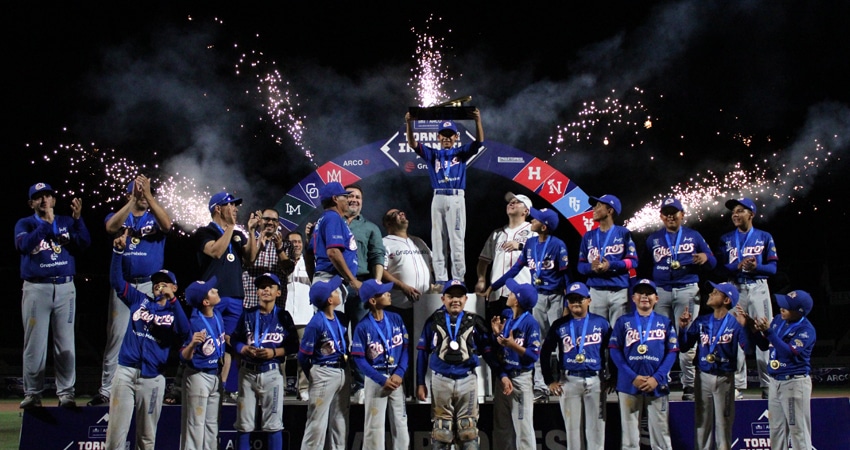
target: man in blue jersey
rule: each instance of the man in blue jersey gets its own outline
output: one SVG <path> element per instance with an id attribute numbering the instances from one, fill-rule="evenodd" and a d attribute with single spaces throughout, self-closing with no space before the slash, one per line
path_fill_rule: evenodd
<path id="1" fill-rule="evenodd" d="M 466 182 L 467 162 L 480 151 L 483 145 L 484 135 L 480 112 L 476 107 L 473 112 L 476 129 L 476 139 L 470 143 L 458 146 L 460 138 L 456 125 L 451 121 L 443 121 L 438 130 L 440 149 L 435 149 L 420 143 L 413 132 L 413 122 L 415 118 L 408 112 L 405 116 L 407 143 L 426 162 L 433 192 L 431 211 L 433 261 L 437 284 L 444 283 L 449 279 L 446 261 L 451 260 L 451 278 L 463 280 L 465 275 L 465 251 L 466 211 L 464 194 Z"/>
<path id="2" fill-rule="evenodd" d="M 344 284 L 358 290 L 362 282 L 356 277 L 359 265 L 357 254 L 357 242 L 348 225 L 347 219 L 350 209 L 348 197 L 351 191 L 346 190 L 339 182 L 330 182 L 320 190 L 320 199 L 324 212 L 313 228 L 310 245 L 315 262 L 315 271 L 313 277 L 313 284 L 319 281 L 327 281 L 338 275 Z M 335 308 L 342 311 L 342 303 Z M 344 292 L 343 298 L 347 297 Z"/>

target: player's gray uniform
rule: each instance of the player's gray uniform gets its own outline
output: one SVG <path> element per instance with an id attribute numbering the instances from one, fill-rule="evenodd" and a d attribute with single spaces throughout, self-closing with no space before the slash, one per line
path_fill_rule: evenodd
<path id="1" fill-rule="evenodd" d="M 313 365 L 310 369 L 309 407 L 304 439 L 301 446 L 301 450 L 314 450 L 326 448 L 345 450 L 347 437 L 341 432 L 348 429 L 348 413 L 350 406 L 350 377 L 347 370 L 342 367 L 329 367 L 321 365 Z M 328 399 L 333 399 L 333 401 L 323 401 Z M 326 437 L 324 431 L 329 432 Z"/>
<path id="2" fill-rule="evenodd" d="M 434 250 L 432 258 L 435 276 L 439 282 L 451 279 L 463 279 L 466 271 L 465 262 L 465 250 L 466 212 L 464 190 L 460 189 L 435 189 L 431 206 L 432 240 L 432 246 Z M 446 266 L 446 249 L 449 249 L 450 255 L 452 276 L 448 278 L 448 272 Z M 454 191 L 452 195 L 439 194 L 444 191 Z"/>
<path id="3" fill-rule="evenodd" d="M 679 287 L 674 287 L 670 291 L 661 288 L 657 289 L 658 301 L 654 309 L 656 313 L 666 316 L 675 323 L 686 309 L 690 312 L 690 317 L 695 318 L 699 316 L 700 304 L 699 284 L 694 283 Z M 696 354 L 696 347 L 692 347 L 691 349 L 685 352 L 680 352 L 678 357 L 681 371 L 681 382 L 683 386 L 694 386 L 695 371 L 694 358 Z"/>
<path id="4" fill-rule="evenodd" d="M 108 301 L 108 309 L 106 343 L 104 351 L 103 361 L 101 386 L 98 392 L 109 399 L 115 373 L 117 368 L 118 356 L 127 326 L 130 319 L 130 311 L 126 304 L 122 302 L 114 289 L 110 289 Z M 134 283 L 133 280 L 127 280 L 134 288 L 152 297 L 153 297 L 152 284 L 149 280 L 141 283 Z"/>
<path id="5" fill-rule="evenodd" d="M 387 417 L 388 428 L 393 438 L 392 449 L 396 450 L 409 449 L 410 439 L 407 424 L 404 389 L 400 388 L 389 391 L 383 389 L 383 386 L 378 384 L 369 377 L 365 377 L 364 382 L 365 399 L 364 404 L 365 415 L 363 448 L 385 449 L 384 423 Z M 391 407 L 387 415 L 387 406 Z"/>
<path id="6" fill-rule="evenodd" d="M 181 417 L 182 421 L 181 432 L 181 450 L 217 450 L 218 446 L 215 439 L 210 440 L 210 437 L 218 437 L 218 420 L 222 389 L 220 374 L 216 372 L 210 373 L 199 371 L 190 365 L 186 365 L 183 380 Z M 203 417 L 197 414 L 203 410 Z"/>

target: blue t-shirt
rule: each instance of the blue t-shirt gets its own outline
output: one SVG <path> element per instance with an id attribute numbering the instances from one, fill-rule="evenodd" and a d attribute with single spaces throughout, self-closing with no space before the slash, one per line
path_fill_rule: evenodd
<path id="1" fill-rule="evenodd" d="M 351 354 L 362 373 L 380 385 L 384 384 L 389 376 L 395 374 L 402 378 L 408 369 L 409 361 L 408 351 L 409 339 L 408 333 L 400 315 L 392 312 L 384 311 L 384 318 L 379 321 L 370 313 L 357 324 L 352 340 L 351 349 Z"/>
<path id="2" fill-rule="evenodd" d="M 645 394 L 631 383 L 638 376 L 651 376 L 656 379 L 658 386 L 650 395 L 655 396 L 668 395 L 670 390 L 666 388 L 668 375 L 678 355 L 678 341 L 676 331 L 668 317 L 653 312 L 647 317 L 634 313 L 628 313 L 620 316 L 614 326 L 609 343 L 610 355 L 612 361 L 618 368 L 617 391 L 633 395 Z"/>
<path id="3" fill-rule="evenodd" d="M 129 230 L 127 242 L 122 261 L 122 268 L 125 280 L 130 281 L 136 278 L 147 277 L 163 268 L 164 262 L 164 251 L 166 239 L 166 235 L 161 229 L 154 215 L 147 210 L 140 218 L 130 213 L 122 225 Z M 108 222 L 116 213 L 109 213 L 104 222 Z"/>
<path id="4" fill-rule="evenodd" d="M 582 238 L 579 254 L 578 272 L 588 277 L 586 283 L 589 288 L 614 289 L 625 289 L 629 287 L 630 271 L 638 267 L 638 259 L 635 245 L 632 239 L 630 231 L 626 227 L 616 225 L 604 232 L 597 228 L 586 233 Z M 597 259 L 606 259 L 609 264 L 609 270 L 603 273 L 595 273 L 592 269 L 592 262 Z"/>
<path id="5" fill-rule="evenodd" d="M 352 274 L 356 275 L 358 270 L 357 243 L 345 219 L 337 212 L 333 210 L 326 210 L 316 223 L 313 232 L 313 249 L 315 257 L 315 272 L 325 272 L 336 275 L 340 275 L 333 265 L 328 256 L 327 249 L 336 248 L 341 251 L 346 264 Z"/>

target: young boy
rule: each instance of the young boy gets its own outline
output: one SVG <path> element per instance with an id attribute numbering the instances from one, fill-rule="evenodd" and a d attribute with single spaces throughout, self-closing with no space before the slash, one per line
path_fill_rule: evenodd
<path id="1" fill-rule="evenodd" d="M 494 340 L 498 347 L 494 346 L 495 357 L 500 363 L 498 374 L 500 381 L 501 389 L 494 389 L 493 449 L 529 449 L 537 447 L 533 420 L 533 407 L 534 400 L 532 371 L 539 356 L 541 339 L 539 326 L 531 312 L 537 303 L 538 293 L 532 284 L 521 284 L 513 279 L 508 279 L 505 284 L 510 292 L 506 302 L 510 313 L 507 319 L 496 316 L 491 319 L 491 324 Z"/>
<path id="2" fill-rule="evenodd" d="M 106 435 L 106 448 L 113 449 L 125 448 L 130 425 L 134 415 L 136 432 L 135 447 L 141 449 L 154 449 L 157 426 L 161 411 L 163 394 L 165 390 L 165 379 L 163 375 L 171 348 L 181 345 L 184 341 L 189 329 L 188 321 L 182 308 L 175 295 L 178 288 L 175 275 L 167 270 L 158 271 L 151 275 L 154 298 L 149 297 L 125 281 L 122 272 L 122 255 L 126 246 L 127 232 L 113 241 L 113 253 L 110 270 L 110 282 L 120 298 L 130 309 L 130 318 L 118 357 L 118 366 L 114 378 L 109 409 L 109 422 Z"/>
<path id="3" fill-rule="evenodd" d="M 732 283 L 710 283 L 714 289 L 709 296 L 707 305 L 714 313 L 699 316 L 688 326 L 691 319 L 690 312 L 686 310 L 679 318 L 679 325 L 682 333 L 680 350 L 685 352 L 697 343 L 695 389 L 696 393 L 695 404 L 695 449 L 708 449 L 712 447 L 711 437 L 714 433 L 714 442 L 717 449 L 729 449 L 732 444 L 732 427 L 734 422 L 735 374 L 739 349 L 745 349 L 748 344 L 746 332 L 730 311 L 738 304 L 739 292 Z"/>
<path id="4" fill-rule="evenodd" d="M 541 354 L 550 355 L 557 345 L 560 380 L 554 380 L 548 358 L 541 358 L 543 375 L 551 393 L 558 395 L 565 426 L 568 450 L 605 449 L 606 397 L 603 378 L 607 372 L 607 352 L 610 333 L 609 323 L 605 317 L 588 312 L 591 301 L 589 290 L 583 282 L 573 282 L 567 289 L 564 316 L 553 323 L 543 343 Z"/>
<path id="5" fill-rule="evenodd" d="M 394 286 L 393 282 L 381 284 L 373 279 L 367 279 L 361 286 L 359 294 L 370 314 L 357 324 L 352 340 L 351 355 L 365 377 L 364 389 L 365 395 L 365 415 L 363 448 L 385 449 L 385 417 L 389 415 L 388 420 L 393 444 L 391 448 L 399 450 L 408 449 L 410 443 L 402 382 L 408 367 L 408 333 L 400 315 L 383 309 L 391 305 L 391 296 L 389 292 Z"/>
<path id="6" fill-rule="evenodd" d="M 218 445 L 218 421 L 221 384 L 220 371 L 225 344 L 224 324 L 220 313 L 213 308 L 221 301 L 216 288 L 217 280 L 214 275 L 209 281 L 195 281 L 185 289 L 185 301 L 195 308 L 189 320 L 190 336 L 179 353 L 185 364 L 185 370 L 183 378 L 181 420 L 181 450 L 207 450 L 216 449 Z"/>
<path id="7" fill-rule="evenodd" d="M 346 448 L 348 431 L 348 413 L 350 402 L 350 385 L 347 368 L 347 356 L 346 329 L 335 310 L 341 303 L 340 287 L 343 280 L 337 275 L 326 281 L 315 280 L 309 291 L 310 301 L 318 310 L 305 328 L 297 358 L 309 382 L 309 402 L 304 436 L 301 446 L 302 450 L 315 450 L 329 448 L 342 450 Z M 330 440 L 330 445 L 326 447 L 325 440 Z"/>
<path id="8" fill-rule="evenodd" d="M 492 367 L 496 362 L 490 361 L 489 332 L 481 316 L 463 311 L 467 300 L 467 288 L 461 280 L 451 280 L 445 284 L 442 297 L 443 306 L 435 311 L 425 324 L 417 346 L 419 351 L 417 362 L 417 397 L 424 402 L 428 393 L 424 380 L 429 364 L 432 372 L 431 384 L 432 404 L 432 449 L 450 449 L 455 442 L 460 450 L 479 449 L 477 421 L 479 417 L 476 368 L 479 364 L 478 352 L 484 357 Z"/>
<path id="9" fill-rule="evenodd" d="M 256 424 L 261 424 L 259 429 L 267 434 L 267 448 L 274 449 L 282 447 L 284 380 L 280 368 L 281 363 L 287 355 L 294 353 L 298 347 L 297 333 L 291 315 L 285 309 L 276 307 L 276 300 L 282 295 L 281 282 L 277 275 L 270 273 L 264 273 L 254 279 L 259 302 L 258 306 L 244 310 L 231 338 L 231 343 L 234 349 L 241 357 L 238 375 L 237 417 L 234 427 L 238 434 L 237 450 L 245 450 L 254 448 L 250 441 L 250 432 L 257 431 Z M 258 408 L 260 413 L 260 421 L 256 416 Z"/>
<path id="10" fill-rule="evenodd" d="M 771 444 L 773 450 L 786 450 L 789 436 L 794 449 L 812 449 L 811 432 L 811 411 L 810 406 L 812 383 L 810 376 L 811 368 L 811 354 L 816 341 L 816 332 L 814 326 L 807 318 L 813 306 L 813 299 L 807 291 L 797 290 L 784 295 L 776 294 L 776 300 L 781 312 L 768 324 L 767 318 L 751 319 L 739 308 L 738 313 L 739 323 L 748 323 L 754 331 L 750 336 L 760 349 L 768 351 L 769 359 L 768 369 L 769 381 L 768 409 Z"/>
<path id="11" fill-rule="evenodd" d="M 633 299 L 635 306 L 635 313 L 621 315 L 614 326 L 609 344 L 611 360 L 618 369 L 617 389 L 619 393 L 622 440 L 620 449 L 640 450 L 640 417 L 642 409 L 646 408 L 651 448 L 672 450 L 668 416 L 669 389 L 667 382 L 669 373 L 678 355 L 677 335 L 674 327 L 667 315 L 654 313 L 653 309 L 658 301 L 656 285 L 651 279 L 640 279 L 634 288 Z"/>

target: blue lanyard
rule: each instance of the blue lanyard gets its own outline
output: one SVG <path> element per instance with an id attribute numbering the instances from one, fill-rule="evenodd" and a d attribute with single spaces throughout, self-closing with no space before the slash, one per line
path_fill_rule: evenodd
<path id="1" fill-rule="evenodd" d="M 712 337 L 710 344 L 709 352 L 713 354 L 718 343 L 721 335 L 726 326 L 727 321 L 729 320 L 730 314 L 727 313 L 719 327 L 717 331 L 718 332 L 714 332 L 714 324 L 716 320 L 713 316 L 709 322 L 710 331 L 709 329 L 710 336 Z"/>
<path id="2" fill-rule="evenodd" d="M 639 335 L 641 345 L 645 344 L 648 339 L 648 334 L 643 330 L 643 326 L 642 315 L 641 317 L 636 310 L 634 313 L 635 320 Z M 651 311 L 650 315 L 648 316 L 647 327 L 649 327 L 652 325 L 654 317 L 654 311 Z"/>
<path id="3" fill-rule="evenodd" d="M 320 311 L 319 313 L 323 319 L 326 326 L 334 342 L 334 345 L 340 344 L 336 350 L 341 353 L 345 353 L 346 342 L 345 341 L 344 331 L 338 317 L 336 317 L 336 313 L 334 313 L 335 317 L 335 322 L 337 330 L 339 333 L 339 335 L 335 334 L 334 327 L 331 326 L 330 321 L 324 313 Z"/>
<path id="4" fill-rule="evenodd" d="M 369 317 L 375 329 L 381 340 L 382 345 L 384 346 L 385 352 L 387 357 L 392 356 L 390 355 L 391 349 L 391 342 L 386 337 L 388 334 L 392 338 L 392 330 L 389 318 L 385 312 L 382 322 L 384 330 L 379 326 L 376 320 L 372 314 L 369 314 Z M 383 331 L 386 331 L 386 335 L 385 335 Z M 388 364 L 390 359 L 387 359 Z"/>
<path id="5" fill-rule="evenodd" d="M 213 222 L 210 223 L 217 228 L 222 234 L 222 236 L 224 235 L 224 231 L 217 223 Z M 229 242 L 228 245 L 228 254 L 232 254 L 232 242 Z"/>
<path id="6" fill-rule="evenodd" d="M 670 238 L 670 233 L 668 232 L 665 233 L 665 237 L 669 250 L 670 248 L 671 256 L 672 260 L 677 260 L 678 252 L 679 247 L 682 234 L 682 227 L 679 228 L 676 234 L 676 239 L 675 246 L 672 245 Z"/>
<path id="7" fill-rule="evenodd" d="M 441 149 L 437 151 L 440 162 L 440 169 L 442 169 L 444 178 L 447 182 L 449 175 L 449 166 L 446 161 L 445 157 L 449 150 L 443 150 Z"/>
<path id="8" fill-rule="evenodd" d="M 198 314 L 201 318 L 205 324 L 205 328 L 212 336 L 212 341 L 216 349 L 216 357 L 221 358 L 223 351 L 222 346 L 219 340 L 221 336 L 221 330 L 223 326 L 220 322 L 218 318 L 216 318 L 216 327 L 214 331 L 209 322 L 205 316 L 199 311 Z M 215 318 L 215 314 L 213 317 Z"/>
<path id="9" fill-rule="evenodd" d="M 744 258 L 743 251 L 752 233 L 753 233 L 754 227 L 751 227 L 746 234 L 743 244 L 740 241 L 740 232 L 736 230 L 735 235 L 735 242 L 737 254 L 738 261 L 742 261 Z"/>
<path id="10" fill-rule="evenodd" d="M 548 245 L 550 241 L 550 236 L 546 236 L 543 245 L 542 251 L 543 252 L 539 252 L 540 248 L 540 244 L 539 239 L 534 248 L 534 253 L 536 265 L 536 275 L 539 280 L 541 275 L 542 269 L 542 265 L 541 253 L 543 258 L 545 258 Z"/>
<path id="11" fill-rule="evenodd" d="M 604 233 L 606 238 L 599 249 L 599 258 L 600 260 L 604 258 L 608 242 L 614 230 L 613 225 L 608 231 Z M 597 237 L 597 243 L 601 242 L 601 234 L 604 234 L 599 227 L 596 231 Z"/>
<path id="12" fill-rule="evenodd" d="M 510 336 L 513 331 L 518 327 L 523 318 L 529 314 L 527 310 L 520 317 L 515 320 L 512 318 L 507 321 L 506 325 L 503 329 L 502 336 L 506 338 Z"/>
<path id="13" fill-rule="evenodd" d="M 802 317 L 801 319 L 796 322 L 792 324 L 787 324 L 783 325 L 784 331 L 781 331 L 780 335 L 780 339 L 783 339 L 795 329 L 801 325 L 806 319 L 806 317 Z"/>
<path id="14" fill-rule="evenodd" d="M 456 337 L 462 321 L 464 314 L 462 310 L 457 319 L 453 334 L 451 323 L 450 314 L 446 310 L 445 316 L 447 331 L 449 335 L 451 341 L 456 342 Z"/>
<path id="15" fill-rule="evenodd" d="M 131 213 L 128 219 L 130 220 L 134 234 L 132 235 L 140 237 L 141 235 L 141 227 L 146 221 L 148 215 L 148 211 L 145 211 L 143 215 L 137 219 Z"/>
<path id="16" fill-rule="evenodd" d="M 261 341 L 259 332 L 260 326 L 260 311 L 258 308 L 255 312 L 255 324 L 253 332 L 254 343 L 254 347 L 261 347 L 262 340 L 264 340 L 268 332 L 271 327 L 271 323 L 267 324 L 262 334 L 263 337 Z M 275 318 L 277 315 L 277 307 L 275 306 L 272 313 Z"/>
<path id="17" fill-rule="evenodd" d="M 570 336 L 574 346 L 578 345 L 579 347 L 578 353 L 583 355 L 584 351 L 584 345 L 586 340 L 587 328 L 588 330 L 589 317 L 585 316 L 582 320 L 584 320 L 581 339 L 581 343 L 579 345 L 575 335 L 574 324 L 576 319 L 570 320 Z"/>

